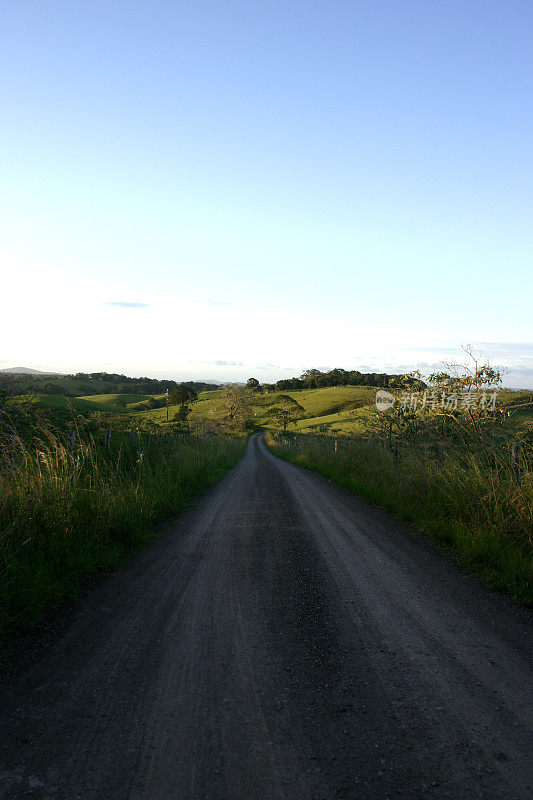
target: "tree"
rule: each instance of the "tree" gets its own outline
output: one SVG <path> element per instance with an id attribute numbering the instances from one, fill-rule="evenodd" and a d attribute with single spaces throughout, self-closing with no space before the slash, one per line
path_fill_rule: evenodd
<path id="1" fill-rule="evenodd" d="M 286 391 L 301 391 L 304 387 L 304 382 L 298 378 L 292 378 L 288 379 L 282 379 L 276 382 L 276 389 L 283 392 Z"/>
<path id="2" fill-rule="evenodd" d="M 283 431 L 285 432 L 289 424 L 293 424 L 301 416 L 300 412 L 304 412 L 305 410 L 298 402 L 288 395 L 280 395 L 277 400 L 275 406 L 272 406 L 269 410 L 269 415 L 273 417 L 276 421 L 279 424 L 283 427 Z"/>
<path id="3" fill-rule="evenodd" d="M 188 401 L 194 401 L 197 397 L 197 393 L 191 388 L 183 384 L 180 384 L 171 389 L 169 394 L 169 398 L 172 405 L 182 404 Z"/>
<path id="4" fill-rule="evenodd" d="M 429 386 L 433 394 L 440 396 L 440 402 L 436 412 L 441 419 L 443 433 L 448 421 L 452 433 L 457 433 L 468 438 L 473 434 L 490 461 L 488 449 L 494 440 L 494 425 L 497 415 L 496 402 L 506 370 L 492 367 L 488 362 L 481 362 L 482 354 L 475 352 L 471 345 L 462 345 L 462 349 L 469 359 L 464 363 L 452 362 L 443 362 L 445 371 L 433 373 L 429 378 Z"/>
<path id="5" fill-rule="evenodd" d="M 238 423 L 247 428 L 250 423 L 252 414 L 247 398 L 245 388 L 237 385 L 228 385 L 224 387 L 224 399 L 227 412 L 227 419 L 232 423 Z"/>
<path id="6" fill-rule="evenodd" d="M 318 384 L 317 382 L 321 377 L 323 373 L 319 369 L 313 368 L 315 369 L 309 369 L 304 371 L 300 377 L 304 384 L 306 388 L 316 388 Z"/>
<path id="7" fill-rule="evenodd" d="M 246 386 L 248 390 L 252 393 L 258 392 L 260 388 L 260 384 L 259 381 L 255 378 L 252 377 L 247 380 Z"/>

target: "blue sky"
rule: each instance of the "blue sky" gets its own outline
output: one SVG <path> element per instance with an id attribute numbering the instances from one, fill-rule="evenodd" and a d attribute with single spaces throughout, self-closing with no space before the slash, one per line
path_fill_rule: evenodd
<path id="1" fill-rule="evenodd" d="M 533 5 L 529 0 L 396 0 L 336 2 L 178 2 L 6 0 L 0 8 L 0 258 L 6 266 L 0 312 L 0 367 L 21 365 L 60 370 L 94 369 L 189 378 L 273 380 L 314 366 L 399 370 L 457 355 L 460 344 L 473 343 L 495 363 L 510 368 L 507 384 L 533 387 L 532 277 Z"/>

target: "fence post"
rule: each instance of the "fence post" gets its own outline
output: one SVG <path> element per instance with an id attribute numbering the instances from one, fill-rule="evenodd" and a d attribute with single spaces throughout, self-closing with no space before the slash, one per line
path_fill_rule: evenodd
<path id="1" fill-rule="evenodd" d="M 150 446 L 150 432 L 147 432 L 146 437 L 146 445 L 148 449 Z"/>
<path id="2" fill-rule="evenodd" d="M 396 462 L 400 461 L 399 460 L 399 440 L 395 438 L 394 445 L 394 457 Z"/>
<path id="3" fill-rule="evenodd" d="M 76 436 L 76 432 L 77 431 L 73 430 L 69 432 L 69 451 L 71 456 L 73 457 L 74 456 L 75 446 Z"/>
<path id="4" fill-rule="evenodd" d="M 519 486 L 521 479 L 521 445 L 518 441 L 513 441 L 511 448 L 511 468 L 514 479 Z"/>
<path id="5" fill-rule="evenodd" d="M 135 440 L 135 431 L 136 430 L 132 429 L 130 431 L 130 444 L 133 444 Z"/>
<path id="6" fill-rule="evenodd" d="M 105 433 L 105 447 L 106 449 L 110 449 L 111 441 L 111 429 L 107 429 Z"/>

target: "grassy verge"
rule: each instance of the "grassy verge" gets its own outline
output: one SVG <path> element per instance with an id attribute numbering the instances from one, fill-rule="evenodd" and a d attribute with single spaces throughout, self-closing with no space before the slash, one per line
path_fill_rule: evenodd
<path id="1" fill-rule="evenodd" d="M 89 436 L 76 442 L 76 451 L 73 457 L 61 437 L 45 429 L 31 443 L 20 440 L 2 442 L 0 462 L 0 641 L 11 642 L 18 632 L 35 625 L 47 610 L 67 596 L 72 595 L 90 574 L 116 565 L 153 536 L 151 526 L 181 510 L 239 460 L 245 449 L 245 440 L 212 437 L 141 449 L 136 445 L 125 445 L 106 451 Z"/>
<path id="2" fill-rule="evenodd" d="M 531 473 L 525 472 L 520 487 L 513 482 L 512 476 L 483 468 L 474 457 L 464 453 L 448 453 L 437 459 L 422 459 L 413 453 L 403 453 L 399 462 L 389 450 L 355 439 L 339 439 L 336 453 L 333 438 L 300 435 L 278 443 L 268 434 L 267 443 L 275 454 L 298 465 L 311 469 L 352 490 L 370 502 L 380 505 L 401 519 L 430 534 L 440 542 L 455 548 L 464 566 L 479 573 L 486 584 L 509 593 L 522 605 L 533 607 L 533 484 Z"/>

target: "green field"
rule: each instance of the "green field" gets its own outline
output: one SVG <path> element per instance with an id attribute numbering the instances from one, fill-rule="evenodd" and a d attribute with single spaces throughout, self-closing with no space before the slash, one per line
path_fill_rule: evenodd
<path id="1" fill-rule="evenodd" d="M 90 402 L 94 410 L 113 412 L 116 408 L 120 414 L 129 411 L 136 412 L 138 409 L 134 407 L 153 398 L 160 400 L 164 400 L 164 395 L 128 394 L 110 393 L 108 394 L 100 394 L 83 396 L 77 399 Z"/>
<path id="2" fill-rule="evenodd" d="M 99 404 L 100 398 L 105 397 L 114 397 L 119 400 L 121 395 L 99 395 L 80 397 L 68 397 L 61 395 L 54 395 L 38 394 L 33 397 L 31 402 L 40 407 L 64 410 L 71 408 L 80 413 L 85 414 L 104 410 L 112 413 L 121 414 L 125 413 L 127 409 L 110 402 Z"/>
<path id="3" fill-rule="evenodd" d="M 371 387 L 327 387 L 327 388 L 284 393 L 274 392 L 252 396 L 249 400 L 253 416 L 253 424 L 258 427 L 275 427 L 268 414 L 270 407 L 276 405 L 281 394 L 290 395 L 305 409 L 297 423 L 299 429 L 309 429 L 322 425 L 335 428 L 339 427 L 345 432 L 356 432 L 362 418 L 374 408 L 375 389 Z M 198 420 L 223 420 L 227 414 L 223 389 L 201 392 L 193 404 L 190 418 L 191 422 Z M 166 408 L 139 412 L 141 416 L 159 424 L 165 423 L 166 417 Z M 177 406 L 169 406 L 169 419 L 177 411 Z"/>
<path id="4" fill-rule="evenodd" d="M 327 387 L 327 388 L 284 393 L 294 398 L 305 409 L 297 423 L 299 430 L 311 430 L 322 426 L 335 432 L 355 433 L 361 430 L 366 416 L 374 410 L 375 389 L 371 387 Z M 59 395 L 37 394 L 32 401 L 43 408 L 72 409 L 84 414 L 99 411 L 124 415 L 130 413 L 139 419 L 162 425 L 166 423 L 166 408 L 138 410 L 138 405 L 152 398 L 164 401 L 165 395 L 107 393 L 74 397 Z M 227 414 L 223 389 L 200 392 L 197 399 L 191 406 L 192 410 L 189 418 L 191 422 L 206 420 L 216 421 L 224 419 Z M 265 394 L 251 396 L 250 401 L 254 425 L 258 427 L 275 427 L 268 414 L 270 407 L 276 405 L 281 393 L 273 392 Z M 169 405 L 169 418 L 171 422 L 179 406 Z"/>
<path id="5" fill-rule="evenodd" d="M 339 435 L 364 435 L 369 426 L 369 422 L 376 418 L 375 399 L 376 388 L 361 386 L 354 387 L 342 386 L 283 393 L 295 399 L 304 409 L 296 423 L 291 429 L 302 432 L 318 432 Z M 84 414 L 99 411 L 123 415 L 132 414 L 137 420 L 165 426 L 167 416 L 166 407 L 150 410 L 138 406 L 153 398 L 164 402 L 165 395 L 107 393 L 74 397 L 39 394 L 32 400 L 38 405 L 49 408 L 68 409 L 70 405 L 77 411 Z M 190 422 L 211 421 L 222 421 L 227 415 L 224 392 L 218 389 L 199 393 L 197 400 L 191 404 Z M 281 393 L 271 392 L 252 396 L 249 400 L 252 413 L 252 420 L 255 427 L 277 428 L 269 416 L 269 409 L 277 403 Z M 515 415 L 513 424 L 518 428 L 533 426 L 533 411 L 526 407 Z M 509 391 L 502 391 L 499 402 L 512 404 L 523 396 Z M 172 421 L 179 406 L 169 405 L 169 421 Z"/>

